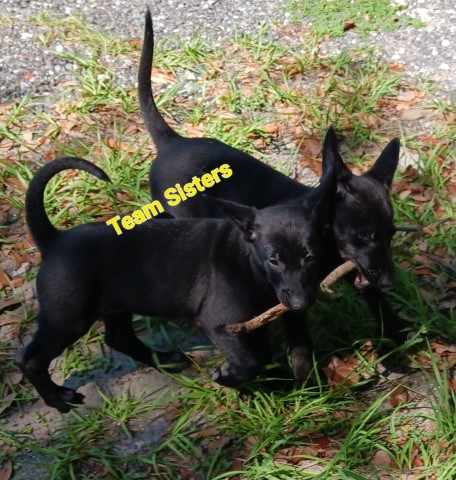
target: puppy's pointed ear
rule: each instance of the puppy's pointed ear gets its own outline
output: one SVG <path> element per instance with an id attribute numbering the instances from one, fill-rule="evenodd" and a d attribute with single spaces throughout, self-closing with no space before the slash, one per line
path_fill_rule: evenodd
<path id="1" fill-rule="evenodd" d="M 256 238 L 255 226 L 256 212 L 256 208 L 247 206 L 234 202 L 207 195 L 203 195 L 206 200 L 214 205 L 236 224 L 236 225 L 244 234 L 248 241 L 254 241 Z"/>
<path id="2" fill-rule="evenodd" d="M 372 167 L 366 174 L 374 178 L 384 185 L 388 189 L 390 189 L 395 172 L 397 168 L 399 159 L 400 143 L 398 138 L 394 138 L 384 149 L 375 163 Z"/>
<path id="3" fill-rule="evenodd" d="M 337 186 L 337 194 L 344 194 L 350 192 L 349 182 L 353 175 L 349 168 L 345 164 L 337 148 L 337 137 L 334 128 L 330 125 L 324 140 L 322 158 L 322 174 L 321 185 L 326 177 L 330 177 L 335 178 L 335 182 Z"/>
<path id="4" fill-rule="evenodd" d="M 323 147 L 322 174 L 320 180 L 319 186 L 315 188 L 305 201 L 304 206 L 312 210 L 324 215 L 328 207 L 333 200 L 336 189 L 338 166 L 339 162 L 343 163 L 343 162 L 337 150 L 336 137 L 334 129 L 330 127 L 325 138 Z"/>

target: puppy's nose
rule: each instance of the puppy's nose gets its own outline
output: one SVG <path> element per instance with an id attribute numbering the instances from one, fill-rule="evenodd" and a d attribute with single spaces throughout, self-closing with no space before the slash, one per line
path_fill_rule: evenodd
<path id="1" fill-rule="evenodd" d="M 311 303 L 311 295 L 306 295 L 305 293 L 301 294 L 297 294 L 289 289 L 283 289 L 280 293 L 280 301 L 288 308 L 294 310 L 302 310 L 308 307 L 309 303 Z"/>
<path id="2" fill-rule="evenodd" d="M 293 310 L 303 310 L 307 308 L 307 302 L 306 302 L 302 300 L 291 300 L 289 309 L 290 308 Z"/>

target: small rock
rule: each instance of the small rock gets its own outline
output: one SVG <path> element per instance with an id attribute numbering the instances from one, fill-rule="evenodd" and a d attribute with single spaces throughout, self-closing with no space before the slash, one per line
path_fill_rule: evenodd
<path id="1" fill-rule="evenodd" d="M 18 268 L 18 265 L 13 258 L 8 257 L 0 263 L 0 270 L 1 270 L 9 275 Z"/>
<path id="2" fill-rule="evenodd" d="M 84 394 L 84 406 L 91 408 L 100 408 L 103 404 L 103 400 L 101 396 L 97 387 L 96 383 L 90 382 L 78 388 L 78 393 Z M 85 407 L 80 407 L 83 408 Z"/>
<path id="3" fill-rule="evenodd" d="M 22 276 L 28 271 L 30 267 L 30 263 L 25 262 L 15 271 L 11 272 L 11 278 L 21 277 Z"/>
<path id="4" fill-rule="evenodd" d="M 399 165 L 398 163 L 399 170 L 403 171 L 404 170 L 409 166 L 416 168 L 418 168 L 420 164 L 420 158 L 418 153 L 416 152 L 411 151 L 407 149 L 401 149 L 401 154 L 399 160 Z"/>
<path id="5" fill-rule="evenodd" d="M 14 208 L 10 208 L 7 214 L 6 221 L 7 224 L 9 225 L 13 224 L 18 221 L 20 217 L 20 213 L 19 209 L 12 207 Z"/>

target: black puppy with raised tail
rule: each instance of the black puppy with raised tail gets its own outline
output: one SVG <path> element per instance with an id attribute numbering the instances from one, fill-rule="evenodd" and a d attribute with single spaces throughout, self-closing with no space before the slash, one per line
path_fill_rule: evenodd
<path id="1" fill-rule="evenodd" d="M 322 240 L 325 256 L 322 274 L 326 274 L 345 259 L 353 260 L 359 270 L 354 284 L 362 289 L 371 309 L 377 318 L 379 327 L 378 333 L 401 344 L 407 337 L 402 331 L 407 323 L 395 313 L 380 288 L 392 286 L 393 270 L 390 251 L 391 240 L 395 230 L 389 192 L 398 161 L 400 148 L 398 139 L 392 140 L 385 148 L 371 169 L 361 176 L 355 176 L 345 165 L 338 151 L 335 131 L 329 127 L 325 141 L 326 148 L 323 154 L 323 171 L 330 162 L 324 160 L 330 154 L 336 162 L 337 176 L 337 192 L 333 212 L 328 218 L 328 227 Z M 176 133 L 166 122 L 157 109 L 151 89 L 151 73 L 154 45 L 151 15 L 147 10 L 144 40 L 138 76 L 139 98 L 144 121 L 159 152 L 150 172 L 150 185 L 154 198 L 163 199 L 164 188 L 175 183 L 186 184 L 196 175 L 200 176 L 228 162 L 233 172 L 232 177 L 208 190 L 208 195 L 220 198 L 234 200 L 244 204 L 262 208 L 273 205 L 300 203 L 312 192 L 312 188 L 303 185 L 280 173 L 249 155 L 214 139 L 204 138 L 185 138 Z M 169 210 L 177 217 L 218 217 L 221 213 L 202 197 L 194 197 L 182 202 Z M 292 338 L 296 338 L 296 332 L 304 328 L 302 324 L 295 323 Z M 383 320 L 383 331 L 379 328 Z"/>
<path id="2" fill-rule="evenodd" d="M 225 328 L 227 324 L 245 321 L 280 301 L 292 310 L 306 309 L 315 299 L 320 275 L 319 264 L 322 253 L 320 238 L 327 207 L 335 188 L 335 177 L 332 173 L 324 177 L 319 188 L 300 205 L 270 207 L 262 210 L 219 199 L 211 200 L 229 219 L 212 219 L 150 220 L 120 235 L 104 222 L 94 222 L 63 231 L 56 230 L 46 215 L 43 196 L 46 185 L 55 174 L 66 169 L 84 170 L 105 181 L 110 181 L 103 171 L 86 160 L 69 157 L 56 160 L 42 167 L 31 181 L 26 198 L 26 217 L 30 231 L 42 255 L 42 264 L 37 277 L 37 293 L 40 306 L 37 331 L 29 345 L 17 354 L 16 363 L 48 404 L 63 412 L 70 410 L 70 404 L 82 402 L 83 396 L 72 389 L 57 385 L 51 380 L 48 370 L 50 362 L 83 335 L 97 319 L 103 319 L 106 329 L 105 342 L 113 348 L 149 365 L 154 365 L 152 351 L 137 338 L 132 327 L 132 313 L 154 316 L 191 316 L 202 325 L 206 333 L 227 359 L 212 378 L 223 385 L 232 386 L 254 378 L 269 355 L 267 337 L 262 329 L 247 335 L 228 334 Z M 165 354 L 158 354 L 160 361 L 167 362 Z"/>

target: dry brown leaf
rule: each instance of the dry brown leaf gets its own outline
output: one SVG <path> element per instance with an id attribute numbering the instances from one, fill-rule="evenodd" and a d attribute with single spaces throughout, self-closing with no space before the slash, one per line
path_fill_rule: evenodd
<path id="1" fill-rule="evenodd" d="M 331 386 L 342 384 L 346 386 L 350 386 L 354 385 L 360 381 L 360 377 L 356 371 L 355 366 L 348 363 L 342 360 L 336 356 L 332 356 L 331 360 L 327 366 L 323 368 L 324 373 L 327 375 L 330 387 Z"/>
<path id="2" fill-rule="evenodd" d="M 358 118 L 362 120 L 364 124 L 368 127 L 374 127 L 378 125 L 378 118 L 377 116 L 372 114 L 360 113 L 359 115 L 358 113 Z"/>
<path id="3" fill-rule="evenodd" d="M 244 440 L 243 445 L 244 449 L 248 451 L 250 453 L 260 440 L 260 436 L 258 435 L 251 435 Z"/>
<path id="4" fill-rule="evenodd" d="M 0 470 L 0 480 L 9 480 L 11 477 L 13 470 L 13 465 L 11 461 L 8 461 Z"/>
<path id="5" fill-rule="evenodd" d="M 5 139 L 3 139 L 0 143 L 0 149 L 5 150 L 9 150 L 13 149 L 14 145 L 14 144 L 11 140 Z"/>
<path id="6" fill-rule="evenodd" d="M 11 286 L 16 288 L 24 284 L 24 279 L 20 277 L 18 277 L 11 280 Z"/>
<path id="7" fill-rule="evenodd" d="M 61 128 L 67 133 L 69 133 L 74 127 L 78 125 L 79 122 L 68 120 L 61 122 Z"/>
<path id="8" fill-rule="evenodd" d="M 321 161 L 314 159 L 316 158 L 303 156 L 300 160 L 300 164 L 304 167 L 308 168 L 313 172 L 318 175 L 321 175 L 322 171 L 322 166 Z"/>
<path id="9" fill-rule="evenodd" d="M 424 275 L 428 275 L 428 276 L 433 274 L 433 272 L 430 268 L 421 266 L 414 269 L 414 272 L 418 275 L 422 276 Z"/>
<path id="10" fill-rule="evenodd" d="M 29 131 L 25 131 L 22 136 L 24 141 L 27 143 L 32 143 L 33 141 L 33 132 Z"/>
<path id="11" fill-rule="evenodd" d="M 276 112 L 280 114 L 287 115 L 295 115 L 297 112 L 297 108 L 293 106 L 279 106 L 277 107 L 276 108 Z"/>
<path id="12" fill-rule="evenodd" d="M 17 385 L 18 384 L 22 381 L 23 377 L 23 374 L 20 372 L 11 372 L 7 374 L 6 374 L 4 379 L 6 384 L 7 382 L 13 385 Z"/>
<path id="13" fill-rule="evenodd" d="M 5 287 L 8 286 L 9 286 L 9 280 L 6 274 L 1 270 L 0 271 L 0 290 Z"/>
<path id="14" fill-rule="evenodd" d="M 201 137 L 204 131 L 204 125 L 202 124 L 195 125 L 189 124 L 185 124 L 185 128 L 186 132 L 189 136 L 196 137 Z"/>
<path id="15" fill-rule="evenodd" d="M 398 195 L 398 197 L 402 200 L 406 199 L 412 192 L 411 191 L 412 190 L 407 190 L 402 190 Z"/>
<path id="16" fill-rule="evenodd" d="M 415 91 L 410 90 L 400 94 L 397 96 L 397 100 L 401 102 L 409 102 L 413 100 L 417 97 L 417 92 Z"/>
<path id="17" fill-rule="evenodd" d="M 378 450 L 375 454 L 373 458 L 373 463 L 378 466 L 390 466 L 391 461 L 390 457 L 386 452 L 382 450 Z"/>
<path id="18" fill-rule="evenodd" d="M 119 140 L 115 139 L 108 139 L 105 141 L 106 145 L 115 150 L 128 151 L 130 150 L 130 146 Z"/>
<path id="19" fill-rule="evenodd" d="M 208 427 L 208 428 L 195 432 L 189 435 L 192 438 L 202 438 L 220 435 L 220 431 L 213 427 Z"/>
<path id="20" fill-rule="evenodd" d="M 277 125 L 271 124 L 267 124 L 260 127 L 259 128 L 262 132 L 269 133 L 273 133 L 277 132 L 279 128 Z"/>
<path id="21" fill-rule="evenodd" d="M 63 82 L 59 84 L 62 87 L 66 87 L 79 86 L 79 82 L 75 80 L 68 80 L 70 81 Z"/>
<path id="22" fill-rule="evenodd" d="M 401 119 L 405 121 L 414 121 L 422 118 L 434 116 L 435 115 L 435 111 L 431 109 L 425 109 L 411 108 L 409 109 L 404 111 L 401 115 Z"/>
<path id="23" fill-rule="evenodd" d="M 408 401 L 408 392 L 403 385 L 397 385 L 391 392 L 389 398 L 389 403 L 390 403 L 392 407 L 396 407 L 399 405 Z"/>
<path id="24" fill-rule="evenodd" d="M 13 315 L 5 313 L 0 316 L 0 327 L 8 325 L 21 324 L 23 319 L 19 316 L 17 315 Z"/>
<path id="25" fill-rule="evenodd" d="M 13 185 L 18 188 L 24 191 L 25 191 L 25 189 L 21 182 L 18 178 L 10 177 L 9 176 L 6 180 L 9 184 Z"/>
<path id="26" fill-rule="evenodd" d="M 320 155 L 322 151 L 322 145 L 320 140 L 315 138 L 309 138 L 304 140 L 301 144 L 301 150 L 305 153 L 307 153 L 314 157 L 316 157 Z"/>
<path id="27" fill-rule="evenodd" d="M 435 342 L 431 342 L 431 347 L 436 353 L 441 354 L 452 353 L 456 353 L 456 346 L 454 345 L 445 345 Z"/>
<path id="28" fill-rule="evenodd" d="M 151 77 L 151 79 L 154 84 L 158 84 L 167 85 L 167 84 L 175 82 L 175 76 L 170 72 L 157 68 L 155 68 Z"/>
<path id="29" fill-rule="evenodd" d="M 300 463 L 303 458 L 308 456 L 313 457 L 318 457 L 318 450 L 310 446 L 298 446 L 292 447 L 285 448 L 277 452 L 274 456 L 275 460 L 281 463 L 290 463 L 294 465 Z"/>
<path id="30" fill-rule="evenodd" d="M 346 20 L 343 25 L 343 30 L 346 31 L 355 28 L 356 25 L 353 19 L 348 19 L 350 20 Z"/>
<path id="31" fill-rule="evenodd" d="M 14 297 L 10 298 L 8 298 L 0 299 L 0 312 L 9 307 L 15 305 L 19 305 L 21 302 L 18 298 Z M 0 272 L 1 274 L 1 270 Z"/>
<path id="32" fill-rule="evenodd" d="M 426 196 L 417 194 L 413 195 L 412 194 L 412 199 L 417 202 L 427 202 L 429 200 Z"/>

